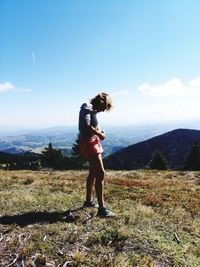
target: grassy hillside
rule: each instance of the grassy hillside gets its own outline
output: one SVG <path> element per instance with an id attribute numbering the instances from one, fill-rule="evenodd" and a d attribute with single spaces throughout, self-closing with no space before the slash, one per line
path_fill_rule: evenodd
<path id="1" fill-rule="evenodd" d="M 85 178 L 87 171 L 72 171 L 54 172 L 42 171 L 38 172 L 24 171 L 0 171 L 1 194 L 0 199 L 1 203 L 0 232 L 0 266 L 57 266 L 111 266 L 124 267 L 131 266 L 152 267 L 187 266 L 196 267 L 200 265 L 200 172 L 150 171 L 108 171 L 107 176 L 107 182 L 105 191 L 107 206 L 119 215 L 116 219 L 100 219 L 95 216 L 96 209 L 81 209 L 84 200 L 85 190 Z"/>

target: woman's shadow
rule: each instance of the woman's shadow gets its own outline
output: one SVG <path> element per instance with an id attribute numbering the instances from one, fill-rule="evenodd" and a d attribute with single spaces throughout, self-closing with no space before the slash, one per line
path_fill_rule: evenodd
<path id="1" fill-rule="evenodd" d="M 50 223 L 50 224 L 58 222 L 76 222 L 79 216 L 78 216 L 76 212 L 82 209 L 82 207 L 79 208 L 74 210 L 69 210 L 61 212 L 46 212 L 48 211 L 40 212 L 30 212 L 22 214 L 12 215 L 7 215 L 0 217 L 0 224 L 7 225 L 15 224 L 24 227 L 31 224 L 42 223 Z"/>

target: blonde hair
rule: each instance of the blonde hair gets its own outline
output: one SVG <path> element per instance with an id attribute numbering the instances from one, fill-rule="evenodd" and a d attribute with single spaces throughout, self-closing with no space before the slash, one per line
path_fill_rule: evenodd
<path id="1" fill-rule="evenodd" d="M 109 94 L 103 92 L 98 94 L 95 97 L 90 100 L 90 103 L 95 107 L 99 106 L 103 104 L 105 104 L 105 108 L 106 106 L 105 110 L 108 111 L 111 109 L 112 109 L 113 106 L 111 96 L 110 98 Z"/>

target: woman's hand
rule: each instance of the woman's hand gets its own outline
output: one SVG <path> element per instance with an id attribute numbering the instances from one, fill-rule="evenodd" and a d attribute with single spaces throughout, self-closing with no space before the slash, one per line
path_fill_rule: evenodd
<path id="1" fill-rule="evenodd" d="M 99 129 L 94 127 L 90 125 L 88 125 L 88 128 L 91 133 L 97 135 L 98 136 L 100 140 L 104 140 L 106 138 L 105 133 L 104 131 L 100 131 Z"/>
<path id="2" fill-rule="evenodd" d="M 104 131 L 101 131 L 99 135 L 98 135 L 100 139 L 100 140 L 104 140 L 106 137 Z"/>

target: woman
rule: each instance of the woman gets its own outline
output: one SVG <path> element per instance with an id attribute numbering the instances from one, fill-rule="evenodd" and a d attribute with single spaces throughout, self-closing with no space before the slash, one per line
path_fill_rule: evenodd
<path id="1" fill-rule="evenodd" d="M 105 207 L 104 198 L 104 182 L 105 172 L 102 159 L 102 155 L 103 150 L 100 141 L 105 139 L 105 135 L 104 131 L 101 131 L 97 120 L 97 113 L 101 112 L 108 111 L 112 108 L 112 101 L 110 97 L 107 93 L 100 93 L 90 100 L 90 103 L 84 103 L 81 107 L 79 115 L 79 121 L 80 143 L 81 152 L 85 159 L 89 161 L 89 174 L 87 178 L 86 187 L 87 190 L 86 195 L 86 200 L 83 206 L 86 207 L 98 207 L 97 216 L 104 217 L 113 217 L 116 215 Z M 97 206 L 93 199 L 93 190 L 95 186 L 95 188 L 98 202 L 99 206 Z"/>

